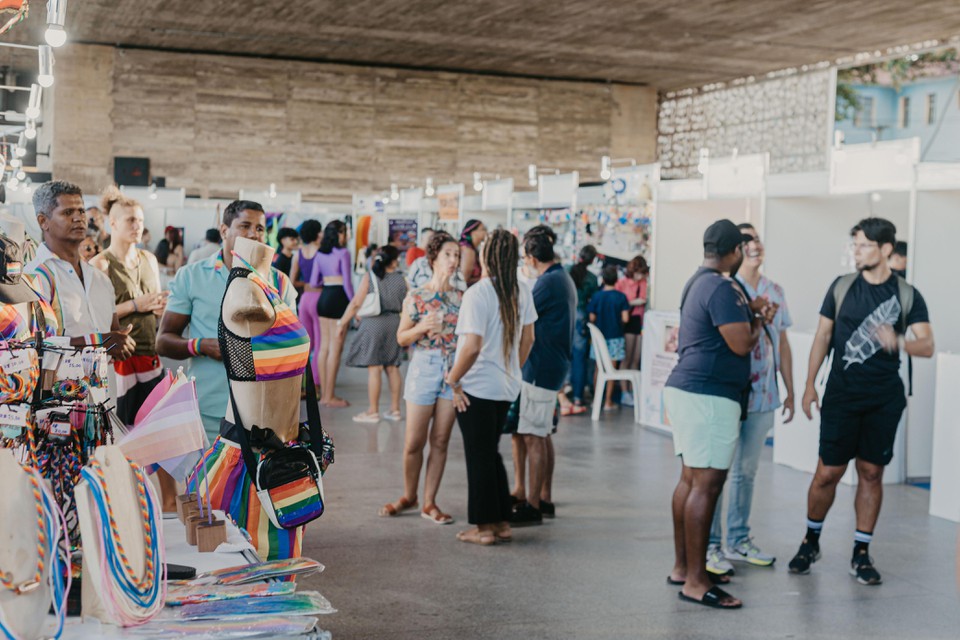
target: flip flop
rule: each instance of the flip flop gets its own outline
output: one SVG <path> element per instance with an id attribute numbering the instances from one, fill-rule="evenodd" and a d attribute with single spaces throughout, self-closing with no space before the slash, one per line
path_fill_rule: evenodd
<path id="1" fill-rule="evenodd" d="M 705 593 L 700 600 L 686 595 L 681 591 L 678 593 L 680 599 L 689 602 L 713 608 L 722 609 L 738 609 L 742 607 L 742 603 L 734 605 L 724 605 L 720 602 L 725 598 L 732 598 L 732 596 L 715 585 Z"/>
<path id="2" fill-rule="evenodd" d="M 725 574 L 721 575 L 713 574 L 708 572 L 708 579 L 715 585 L 723 585 L 730 584 L 729 576 Z M 677 586 L 685 585 L 685 580 L 674 580 L 669 574 L 666 580 L 668 585 Z"/>

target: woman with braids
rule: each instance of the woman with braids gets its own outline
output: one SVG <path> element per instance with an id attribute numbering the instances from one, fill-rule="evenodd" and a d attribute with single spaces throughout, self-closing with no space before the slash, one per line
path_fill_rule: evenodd
<path id="1" fill-rule="evenodd" d="M 512 504 L 507 476 L 498 447 L 510 404 L 519 396 L 521 385 L 521 366 L 525 363 L 534 341 L 534 323 L 537 317 L 530 288 L 517 280 L 519 253 L 518 240 L 507 231 L 497 230 L 487 237 L 480 252 L 482 278 L 464 294 L 457 327 L 458 342 L 455 362 L 447 376 L 447 382 L 453 391 L 453 398 L 463 439 L 468 479 L 468 521 L 477 527 L 457 534 L 459 541 L 487 546 L 512 539 L 509 523 Z"/>
<path id="2" fill-rule="evenodd" d="M 468 288 L 480 281 L 482 272 L 479 257 L 479 248 L 488 235 L 487 229 L 481 221 L 474 219 L 466 221 L 460 237 L 461 255 L 461 273 Z"/>

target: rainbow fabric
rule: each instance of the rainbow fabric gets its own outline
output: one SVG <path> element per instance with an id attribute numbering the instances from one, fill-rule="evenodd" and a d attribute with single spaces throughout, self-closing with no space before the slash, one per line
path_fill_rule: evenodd
<path id="1" fill-rule="evenodd" d="M 273 560 L 301 556 L 301 546 L 304 527 L 286 530 L 273 526 L 263 509 L 257 496 L 256 488 L 246 470 L 239 446 L 218 437 L 211 448 L 204 453 L 201 463 L 206 471 L 200 476 L 209 483 L 209 494 L 213 508 L 225 511 L 242 527 L 247 531 L 259 557 L 263 560 Z M 200 485 L 197 468 L 193 473 L 188 483 L 188 491 L 207 495 L 206 489 Z"/>
<path id="2" fill-rule="evenodd" d="M 278 291 L 267 283 L 253 267 L 234 252 L 233 256 L 243 268 L 249 269 L 248 279 L 262 289 L 275 311 L 275 320 L 273 326 L 262 334 L 252 337 L 250 341 L 257 381 L 263 381 L 284 379 L 302 375 L 308 362 L 310 351 L 310 340 L 306 330 L 296 314 L 285 304 Z"/>
<path id="3" fill-rule="evenodd" d="M 4 340 L 13 340 L 22 336 L 26 324 L 14 305 L 6 304 L 0 304 L 0 337 Z"/>
<path id="4" fill-rule="evenodd" d="M 310 475 L 277 487 L 268 490 L 279 523 L 287 527 L 304 524 L 319 517 L 323 513 L 324 507 L 323 502 L 319 498 L 317 490 L 317 482 Z"/>

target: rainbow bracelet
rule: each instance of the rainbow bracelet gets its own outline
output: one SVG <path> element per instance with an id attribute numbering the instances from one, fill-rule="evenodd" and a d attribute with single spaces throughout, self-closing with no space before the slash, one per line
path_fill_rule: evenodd
<path id="1" fill-rule="evenodd" d="M 102 333 L 94 333 L 86 336 L 86 340 L 88 345 L 93 346 L 101 346 L 104 342 L 104 337 Z"/>
<path id="2" fill-rule="evenodd" d="M 200 344 L 202 339 L 198 338 L 199 339 L 192 339 L 187 341 L 187 349 L 189 354 L 194 357 L 197 357 L 201 355 L 200 348 Z"/>

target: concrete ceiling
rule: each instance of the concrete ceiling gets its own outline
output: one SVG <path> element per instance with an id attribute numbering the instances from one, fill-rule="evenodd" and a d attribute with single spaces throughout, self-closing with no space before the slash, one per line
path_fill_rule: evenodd
<path id="1" fill-rule="evenodd" d="M 163 49 L 198 51 L 380 65 L 645 84 L 664 89 L 689 87 L 823 61 L 861 52 L 960 34 L 960 11 L 956 0 L 803 0 L 683 0 L 675 3 L 625 0 L 260 0 L 69 0 L 67 30 L 72 41 Z M 40 38 L 45 20 L 44 3 L 36 0 L 28 23 L 18 26 L 10 38 Z"/>

